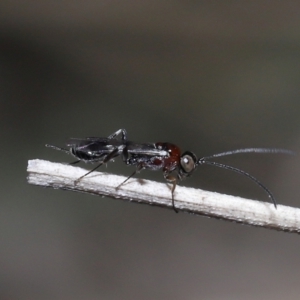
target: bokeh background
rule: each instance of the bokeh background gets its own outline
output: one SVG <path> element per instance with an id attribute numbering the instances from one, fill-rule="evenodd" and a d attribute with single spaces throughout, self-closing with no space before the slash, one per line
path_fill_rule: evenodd
<path id="1" fill-rule="evenodd" d="M 26 182 L 27 160 L 37 158 L 66 163 L 72 161 L 71 157 L 44 147 L 45 142 L 62 146 L 69 137 L 106 136 L 120 128 L 127 128 L 129 139 L 139 142 L 170 141 L 201 156 L 243 147 L 281 147 L 300 152 L 299 100 L 300 94 L 300 3 L 296 1 L 92 1 L 12 1 L 2 0 L 0 4 L 0 113 L 1 131 L 0 299 L 235 299 L 300 299 L 300 239 L 297 235 L 244 226 L 128 202 L 30 186 Z M 279 203 L 299 207 L 299 158 L 276 155 L 242 155 L 221 160 L 252 173 L 271 189 Z M 266 194 L 249 180 L 225 170 L 203 166 L 183 185 L 268 201 Z M 117 161 L 108 165 L 106 171 L 127 176 L 134 170 Z M 144 171 L 138 176 L 164 182 L 161 172 Z"/>

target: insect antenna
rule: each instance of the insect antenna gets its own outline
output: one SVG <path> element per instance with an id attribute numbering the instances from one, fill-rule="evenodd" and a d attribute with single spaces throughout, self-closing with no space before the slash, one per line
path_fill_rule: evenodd
<path id="1" fill-rule="evenodd" d="M 233 150 L 216 154 L 209 156 L 208 156 L 201 158 L 201 160 L 205 160 L 207 159 L 225 156 L 237 154 L 242 153 L 265 153 L 278 154 L 282 154 L 295 155 L 295 152 L 286 149 L 270 148 L 244 148 L 246 149 L 241 149 Z"/>
<path id="2" fill-rule="evenodd" d="M 205 164 L 214 166 L 229 170 L 230 170 L 243 175 L 247 177 L 253 181 L 265 191 L 271 199 L 273 203 L 275 208 L 277 208 L 277 204 L 275 198 L 270 190 L 264 185 L 256 178 L 250 174 L 240 169 L 227 165 L 215 162 L 204 160 L 206 159 L 201 158 L 200 160 L 199 158 L 198 164 Z"/>

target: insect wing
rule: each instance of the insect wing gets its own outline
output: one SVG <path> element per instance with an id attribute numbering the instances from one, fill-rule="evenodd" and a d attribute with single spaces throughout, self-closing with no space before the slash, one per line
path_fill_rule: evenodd
<path id="1" fill-rule="evenodd" d="M 158 149 L 155 144 L 136 144 L 132 143 L 127 145 L 127 152 L 133 155 L 141 155 L 154 156 L 169 157 L 169 155 L 168 151 L 162 149 Z"/>

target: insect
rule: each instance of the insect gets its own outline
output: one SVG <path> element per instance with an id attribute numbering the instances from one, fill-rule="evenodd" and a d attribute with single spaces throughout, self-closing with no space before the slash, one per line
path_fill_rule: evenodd
<path id="1" fill-rule="evenodd" d="M 46 146 L 72 155 L 78 160 L 70 164 L 75 164 L 81 161 L 88 163 L 98 163 L 98 165 L 75 181 L 75 185 L 84 177 L 94 171 L 102 165 L 120 156 L 125 164 L 136 166 L 135 171 L 124 181 L 116 188 L 119 188 L 127 181 L 137 173 L 144 169 L 157 170 L 162 170 L 163 175 L 167 182 L 172 184 L 171 192 L 172 198 L 172 206 L 175 212 L 178 212 L 175 206 L 174 193 L 177 183 L 187 177 L 191 176 L 195 169 L 199 166 L 205 164 L 214 166 L 233 171 L 247 177 L 253 181 L 265 191 L 271 199 L 276 209 L 277 206 L 275 198 L 269 189 L 253 176 L 243 170 L 227 165 L 210 160 L 215 158 L 243 153 L 270 153 L 293 154 L 291 150 L 272 148 L 251 148 L 239 149 L 220 153 L 198 159 L 196 155 L 191 151 L 187 151 L 182 154 L 180 148 L 173 144 L 165 142 L 149 143 L 135 143 L 127 140 L 127 133 L 125 129 L 120 129 L 107 137 L 103 138 L 97 137 L 92 137 L 80 139 L 73 138 L 67 143 L 68 149 L 46 144 Z M 120 134 L 122 138 L 117 138 Z"/>

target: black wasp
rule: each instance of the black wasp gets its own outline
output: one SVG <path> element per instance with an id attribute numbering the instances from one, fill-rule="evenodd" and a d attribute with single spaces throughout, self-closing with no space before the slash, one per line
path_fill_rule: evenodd
<path id="1" fill-rule="evenodd" d="M 187 151 L 182 154 L 179 147 L 173 144 L 165 142 L 149 143 L 138 144 L 127 140 L 127 133 L 125 129 L 120 129 L 106 138 L 93 137 L 85 138 L 81 139 L 73 138 L 66 144 L 70 149 L 66 149 L 46 144 L 46 146 L 73 155 L 77 160 L 70 164 L 75 164 L 81 161 L 88 163 L 98 163 L 98 165 L 90 171 L 76 180 L 75 185 L 84 177 L 94 171 L 102 165 L 112 160 L 117 156 L 121 156 L 126 165 L 135 165 L 136 169 L 126 180 L 117 187 L 118 188 L 137 173 L 143 169 L 158 170 L 162 170 L 165 179 L 172 184 L 172 203 L 173 209 L 177 212 L 174 200 L 174 193 L 177 182 L 189 177 L 198 166 L 205 164 L 214 166 L 233 171 L 246 176 L 262 188 L 268 195 L 271 199 L 276 209 L 277 206 L 276 201 L 270 190 L 266 187 L 257 179 L 248 173 L 240 169 L 227 165 L 212 161 L 209 159 L 241 153 L 270 153 L 293 154 L 293 152 L 285 149 L 267 148 L 251 148 L 239 149 L 216 154 L 198 159 L 193 152 Z M 117 137 L 121 134 L 121 139 Z"/>

